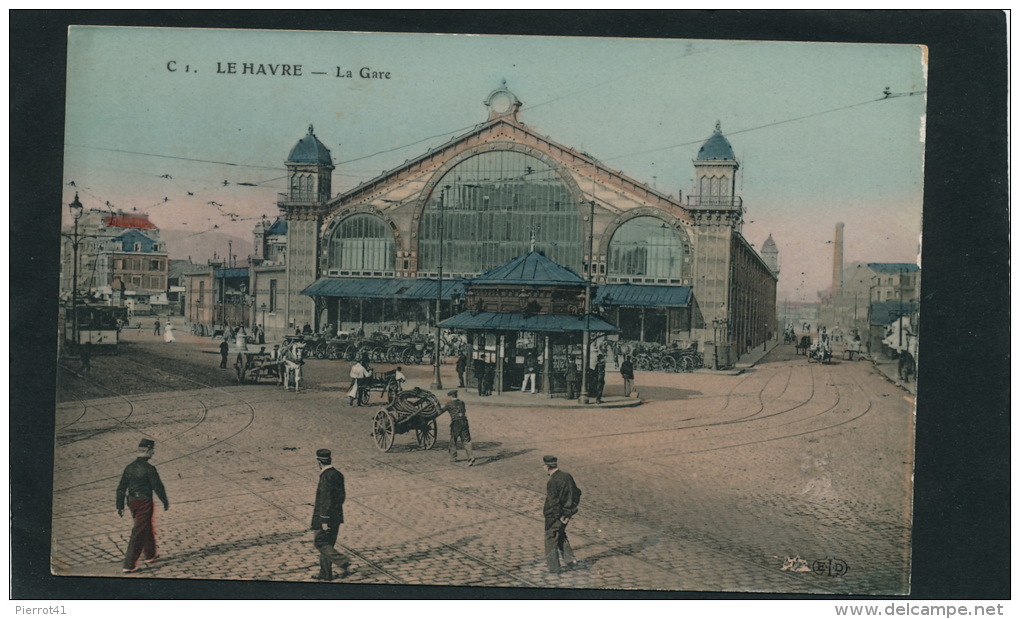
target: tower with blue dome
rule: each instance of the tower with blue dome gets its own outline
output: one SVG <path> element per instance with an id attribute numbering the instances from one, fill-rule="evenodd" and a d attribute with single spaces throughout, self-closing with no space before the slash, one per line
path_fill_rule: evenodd
<path id="1" fill-rule="evenodd" d="M 309 125 L 307 134 L 294 145 L 285 162 L 288 174 L 288 191 L 279 205 L 287 225 L 286 286 L 285 306 L 278 309 L 287 315 L 287 328 L 300 328 L 306 323 L 315 324 L 315 304 L 311 299 L 300 294 L 308 280 L 314 280 L 318 273 L 317 262 L 320 247 L 318 229 L 329 208 L 328 203 L 331 198 L 331 175 L 335 167 L 330 150 L 315 136 L 313 127 Z"/>
<path id="2" fill-rule="evenodd" d="M 739 169 L 739 164 L 735 157 L 730 143 L 721 131 L 721 122 L 717 121 L 713 135 L 702 145 L 694 161 L 695 173 L 695 194 L 698 206 L 733 206 L 739 203 L 739 198 L 735 197 L 736 174 Z"/>

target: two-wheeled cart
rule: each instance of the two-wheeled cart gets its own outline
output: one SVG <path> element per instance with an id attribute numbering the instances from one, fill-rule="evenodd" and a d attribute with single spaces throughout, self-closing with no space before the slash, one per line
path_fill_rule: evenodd
<path id="1" fill-rule="evenodd" d="M 443 410 L 438 398 L 431 392 L 420 388 L 397 392 L 391 403 L 384 409 L 377 411 L 373 421 L 373 439 L 380 451 L 387 452 L 392 448 L 396 435 L 414 432 L 419 448 L 426 450 L 431 449 L 437 440 L 437 426 L 436 419 Z"/>

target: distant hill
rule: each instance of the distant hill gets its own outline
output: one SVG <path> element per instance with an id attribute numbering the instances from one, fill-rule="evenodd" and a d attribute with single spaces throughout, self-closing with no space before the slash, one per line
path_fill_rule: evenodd
<path id="1" fill-rule="evenodd" d="M 203 264 L 208 260 L 214 258 L 214 254 L 221 259 L 225 258 L 230 250 L 234 255 L 239 267 L 254 250 L 254 243 L 251 237 L 246 239 L 215 231 L 198 234 L 185 230 L 170 230 L 165 228 L 160 230 L 160 238 L 165 244 L 171 259 L 187 260 L 190 256 L 192 263 Z"/>

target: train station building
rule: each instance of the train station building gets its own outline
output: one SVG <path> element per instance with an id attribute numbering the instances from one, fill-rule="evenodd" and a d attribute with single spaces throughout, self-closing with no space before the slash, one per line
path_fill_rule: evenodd
<path id="1" fill-rule="evenodd" d="M 744 207 L 735 191 L 740 166 L 719 124 L 691 161 L 675 163 L 675 176 L 686 178 L 693 165 L 696 190 L 680 199 L 611 169 L 592 156 L 538 134 L 522 121 L 523 104 L 504 84 L 485 99 L 484 121 L 473 129 L 335 197 L 330 183 L 334 165 L 331 153 L 310 128 L 287 155 L 288 191 L 279 203 L 281 222 L 263 224 L 263 246 L 278 253 L 257 259 L 251 269 L 252 309 L 272 335 L 310 324 L 314 330 L 386 332 L 430 331 L 438 319 L 443 329 L 475 332 L 483 343 L 483 317 L 518 303 L 519 323 L 526 314 L 595 317 L 615 339 L 683 347 L 718 342 L 736 356 L 778 334 L 776 298 L 778 258 L 761 256 L 741 234 Z M 482 294 L 480 275 L 528 263 L 573 281 L 535 281 L 527 288 L 505 283 L 497 294 Z M 528 334 L 562 332 L 561 318 L 545 318 L 542 331 L 526 331 L 522 323 L 503 330 L 543 347 L 546 340 Z M 275 228 L 279 244 L 265 242 Z M 529 302 L 547 309 L 529 312 Z M 586 288 L 591 304 L 583 303 Z"/>

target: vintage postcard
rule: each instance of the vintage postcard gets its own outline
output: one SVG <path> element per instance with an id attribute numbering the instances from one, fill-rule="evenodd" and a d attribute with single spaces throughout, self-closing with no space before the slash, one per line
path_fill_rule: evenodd
<path id="1" fill-rule="evenodd" d="M 72 26 L 69 30 L 60 271 L 60 341 L 55 417 L 51 573 L 56 576 L 316 583 L 308 586 L 417 585 L 545 589 L 905 595 L 910 592 L 916 384 L 924 364 L 917 354 L 928 49 L 919 45 Z"/>

